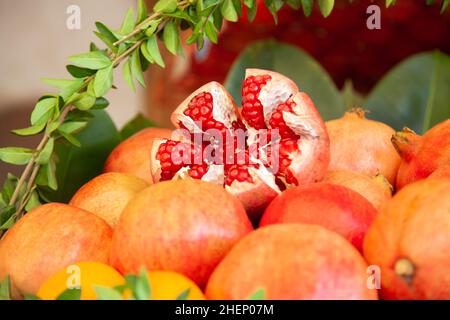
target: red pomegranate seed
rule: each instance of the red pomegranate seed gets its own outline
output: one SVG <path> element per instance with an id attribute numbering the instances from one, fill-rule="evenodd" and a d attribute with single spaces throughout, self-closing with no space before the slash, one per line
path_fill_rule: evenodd
<path id="1" fill-rule="evenodd" d="M 247 165 L 241 165 L 233 164 L 226 173 L 225 182 L 226 185 L 230 186 L 234 181 L 243 182 L 248 182 L 252 183 L 254 181 L 253 180 L 249 172 L 248 167 Z"/>
<path id="2" fill-rule="evenodd" d="M 187 108 L 184 112 L 184 115 L 188 116 L 193 120 L 201 123 L 203 130 L 216 129 L 221 131 L 225 131 L 225 126 L 222 122 L 216 121 L 213 117 L 213 99 L 212 95 L 208 92 L 203 92 L 194 97 L 189 103 Z"/>
<path id="3" fill-rule="evenodd" d="M 258 98 L 260 92 L 263 86 L 264 86 L 271 80 L 271 76 L 267 75 L 260 75 L 256 76 L 250 76 L 246 78 L 243 84 L 242 93 L 242 104 L 243 108 L 242 111 L 242 115 L 249 125 L 254 128 L 258 129 L 262 129 L 266 127 L 265 124 L 262 104 L 261 103 Z"/>
<path id="4" fill-rule="evenodd" d="M 290 99 L 287 101 L 279 105 L 272 115 L 269 121 L 269 124 L 272 129 L 279 129 L 279 134 L 282 139 L 290 138 L 291 139 L 299 137 L 295 134 L 286 123 L 283 117 L 283 112 L 292 112 L 294 107 L 296 106 L 295 102 Z"/>

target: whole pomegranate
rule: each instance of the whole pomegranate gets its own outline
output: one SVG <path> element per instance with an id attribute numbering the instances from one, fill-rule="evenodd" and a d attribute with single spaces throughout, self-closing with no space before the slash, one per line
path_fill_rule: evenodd
<path id="1" fill-rule="evenodd" d="M 367 233 L 364 243 L 364 255 L 370 265 L 378 265 L 381 269 L 381 297 L 387 299 L 449 299 L 450 293 L 450 180 L 426 179 L 407 186 L 401 190 L 384 206 Z"/>
<path id="2" fill-rule="evenodd" d="M 216 266 L 235 244 L 252 230 L 252 226 L 240 201 L 221 187 L 217 185 L 197 180 L 185 180 L 183 181 L 167 181 L 153 185 L 137 194 L 126 206 L 115 229 L 112 242 L 111 259 L 112 265 L 124 274 L 140 272 L 141 267 L 146 267 L 149 271 L 162 270 L 173 271 L 183 274 L 193 280 L 200 286 L 204 286 L 211 273 Z"/>
<path id="3" fill-rule="evenodd" d="M 448 166 L 444 166 L 440 167 L 433 172 L 428 178 L 433 178 L 433 179 L 437 178 L 442 179 L 450 179 L 450 165 L 446 165 Z"/>
<path id="4" fill-rule="evenodd" d="M 248 299 L 259 290 L 264 290 L 264 299 L 377 299 L 377 291 L 368 289 L 366 282 L 367 278 L 367 264 L 359 253 L 350 244 L 337 234 L 319 226 L 298 224 L 288 224 L 270 226 L 259 229 L 251 233 L 236 245 L 222 261 L 214 271 L 209 280 L 206 290 L 206 296 L 210 299 L 230 299 L 241 300 Z"/>
<path id="5" fill-rule="evenodd" d="M 223 185 L 227 190 L 241 200 L 253 221 L 257 221 L 261 213 L 270 201 L 287 186 L 310 183 L 320 180 L 323 176 L 329 163 L 329 142 L 324 123 L 309 97 L 305 93 L 299 92 L 297 86 L 289 79 L 277 73 L 265 70 L 248 69 L 242 90 L 243 97 L 241 113 L 237 108 L 230 95 L 223 86 L 215 82 L 208 83 L 191 94 L 175 111 L 172 116 L 172 121 L 175 126 L 188 131 L 187 139 L 183 141 L 164 139 L 154 143 L 151 161 L 153 181 L 161 181 L 175 179 L 198 179 Z"/>
<path id="6" fill-rule="evenodd" d="M 373 206 L 378 210 L 386 201 L 392 197 L 392 187 L 385 177 L 378 173 L 374 176 L 370 176 L 361 173 L 345 170 L 328 171 L 322 182 L 340 185 L 348 188 L 359 193 L 372 203 Z"/>
<path id="7" fill-rule="evenodd" d="M 422 136 L 417 135 L 412 131 L 406 128 L 403 131 L 396 133 L 392 139 L 393 144 L 402 158 L 398 173 L 396 184 L 397 189 L 400 189 L 406 185 L 415 181 L 426 178 L 436 170 L 450 164 L 450 118 L 432 128 Z"/>
<path id="8" fill-rule="evenodd" d="M 354 245 L 361 252 L 363 239 L 366 232 L 376 215 L 377 211 L 370 202 L 358 193 L 343 186 L 321 183 L 296 187 L 285 191 L 279 196 L 268 206 L 261 219 L 260 226 L 279 223 L 296 223 L 315 224 L 320 225 L 343 236 Z"/>
<path id="9" fill-rule="evenodd" d="M 400 158 L 391 143 L 391 139 L 395 132 L 392 128 L 383 123 L 367 119 L 364 110 L 357 108 L 346 113 L 342 118 L 329 121 L 326 124 L 330 140 L 330 153 L 331 157 L 329 170 L 337 170 L 341 169 L 359 172 L 372 176 L 376 175 L 379 172 L 388 179 L 391 184 L 395 184 L 398 167 L 400 163 Z"/>

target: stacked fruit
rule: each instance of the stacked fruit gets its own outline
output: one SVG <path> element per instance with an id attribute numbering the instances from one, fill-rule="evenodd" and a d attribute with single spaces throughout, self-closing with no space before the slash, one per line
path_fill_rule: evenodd
<path id="1" fill-rule="evenodd" d="M 81 299 L 93 299 L 99 294 L 111 298 L 136 298 L 247 299 L 260 291 L 268 299 L 450 299 L 450 120 L 444 121 L 420 136 L 406 129 L 398 133 L 385 124 L 367 119 L 361 109 L 350 110 L 342 118 L 324 123 L 310 99 L 289 79 L 271 71 L 251 69 L 247 71 L 243 87 L 243 109 L 238 109 L 225 88 L 214 82 L 201 87 L 186 99 L 173 113 L 172 122 L 179 130 L 145 129 L 124 142 L 113 151 L 105 166 L 105 173 L 90 181 L 75 194 L 68 205 L 52 203 L 36 208 L 21 219 L 0 242 L 0 279 L 10 276 L 12 295 L 16 298 L 31 294 L 47 299 L 57 298 L 68 286 L 72 270 L 80 270 Z M 136 289 L 129 282 L 138 283 L 141 277 L 149 280 L 153 290 Z M 116 289 L 105 292 L 104 287 Z"/>

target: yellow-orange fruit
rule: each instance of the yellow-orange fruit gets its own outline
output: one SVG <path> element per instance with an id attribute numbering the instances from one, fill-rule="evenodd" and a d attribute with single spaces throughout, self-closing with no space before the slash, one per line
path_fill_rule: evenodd
<path id="1" fill-rule="evenodd" d="M 81 261 L 89 261 L 107 263 L 111 246 L 112 230 L 108 224 L 102 219 L 89 212 L 63 204 L 52 203 L 37 207 L 22 218 L 7 232 L 0 242 L 0 280 L 9 275 L 12 283 L 13 294 L 16 298 L 24 294 L 36 294 L 42 283 L 54 273 L 71 264 Z"/>
<path id="2" fill-rule="evenodd" d="M 75 207 L 80 208 L 95 214 L 105 220 L 110 226 L 114 228 L 118 221 L 123 210 L 128 203 L 136 194 L 144 189 L 148 186 L 147 182 L 137 177 L 129 174 L 116 173 L 112 172 L 100 175 L 89 182 L 79 189 L 69 202 L 69 204 Z"/>

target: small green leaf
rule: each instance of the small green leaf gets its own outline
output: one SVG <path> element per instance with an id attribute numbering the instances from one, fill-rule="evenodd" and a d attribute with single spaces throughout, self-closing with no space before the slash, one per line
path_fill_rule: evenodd
<path id="1" fill-rule="evenodd" d="M 159 0 L 155 5 L 153 9 L 155 11 L 153 12 L 164 13 L 170 13 L 174 12 L 177 8 L 177 0 Z"/>
<path id="2" fill-rule="evenodd" d="M 175 23 L 171 20 L 166 24 L 164 28 L 163 35 L 163 41 L 168 51 L 174 55 L 176 55 L 178 50 L 179 40 L 179 36 L 177 27 Z"/>
<path id="3" fill-rule="evenodd" d="M 11 277 L 7 276 L 5 278 L 1 280 L 0 285 L 0 300 L 11 300 L 11 295 L 10 290 L 11 285 L 10 282 L 10 278 Z"/>
<path id="4" fill-rule="evenodd" d="M 260 289 L 258 290 L 249 297 L 248 300 L 264 300 L 265 298 L 265 293 L 264 289 Z"/>
<path id="5" fill-rule="evenodd" d="M 47 177 L 48 187 L 53 190 L 57 190 L 58 189 L 58 185 L 56 177 L 56 165 L 54 157 L 51 157 L 47 165 L 46 164 L 47 170 Z"/>
<path id="6" fill-rule="evenodd" d="M 287 0 L 287 4 L 292 8 L 295 10 L 298 10 L 302 5 L 302 0 Z M 312 0 L 311 1 L 312 3 Z"/>
<path id="7" fill-rule="evenodd" d="M 136 300 L 148 300 L 151 296 L 151 288 L 147 274 L 146 269 L 142 268 L 135 284 L 135 288 L 134 292 Z"/>
<path id="8" fill-rule="evenodd" d="M 450 4 L 450 0 L 442 0 L 441 6 L 440 13 L 443 14 L 449 5 Z"/>
<path id="9" fill-rule="evenodd" d="M 25 211 L 28 212 L 37 207 L 41 205 L 41 204 L 38 193 L 35 191 L 33 191 L 28 201 L 25 206 Z"/>
<path id="10" fill-rule="evenodd" d="M 148 40 L 146 44 L 147 46 L 148 52 L 157 64 L 163 68 L 165 68 L 165 64 L 161 55 L 158 45 L 157 39 L 155 35 L 152 35 Z"/>
<path id="11" fill-rule="evenodd" d="M 73 77 L 78 78 L 85 78 L 94 75 L 96 72 L 96 70 L 89 69 L 85 68 L 78 67 L 74 65 L 67 65 L 66 68 L 67 70 Z"/>
<path id="12" fill-rule="evenodd" d="M 77 139 L 72 134 L 62 131 L 58 132 L 60 133 L 65 140 L 66 140 L 72 145 L 79 148 L 80 146 L 81 148 L 81 142 Z"/>
<path id="13" fill-rule="evenodd" d="M 389 8 L 391 5 L 395 4 L 396 0 L 386 0 L 386 8 Z"/>
<path id="14" fill-rule="evenodd" d="M 182 292 L 177 296 L 176 300 L 187 300 L 188 297 L 191 291 L 191 288 L 189 288 L 187 289 Z"/>
<path id="15" fill-rule="evenodd" d="M 234 7 L 238 15 L 238 16 L 242 16 L 243 11 L 242 8 L 242 4 L 241 0 L 232 0 L 233 2 Z"/>
<path id="16" fill-rule="evenodd" d="M 0 225 L 0 229 L 1 231 L 11 229 L 9 228 L 13 227 L 16 221 L 16 218 L 13 214 L 4 224 Z"/>
<path id="17" fill-rule="evenodd" d="M 131 68 L 131 64 L 130 60 L 128 60 L 124 63 L 123 68 L 123 75 L 124 79 L 128 85 L 132 90 L 132 91 L 136 91 L 136 87 L 135 86 Z"/>
<path id="18" fill-rule="evenodd" d="M 106 99 L 102 97 L 98 97 L 100 98 L 97 98 L 92 109 L 96 110 L 103 109 L 107 108 L 109 105 L 109 101 Z"/>
<path id="19" fill-rule="evenodd" d="M 63 133 L 73 134 L 78 132 L 84 128 L 86 127 L 87 123 L 86 121 L 69 121 L 71 122 L 66 122 L 61 125 L 58 129 L 59 132 L 65 132 Z"/>
<path id="20" fill-rule="evenodd" d="M 131 62 L 131 67 L 133 75 L 142 86 L 145 87 L 145 80 L 143 74 L 142 67 L 140 59 L 140 55 L 139 51 L 134 51 L 131 56 L 130 58 Z"/>
<path id="21" fill-rule="evenodd" d="M 113 43 L 119 40 L 117 38 L 114 34 L 111 30 L 111 29 L 107 27 L 107 26 L 100 22 L 96 22 L 95 24 L 99 32 L 100 33 L 106 37 L 109 41 Z"/>
<path id="22" fill-rule="evenodd" d="M 98 300 L 110 300 L 108 301 L 117 300 L 123 300 L 123 296 L 122 295 L 119 291 L 112 288 L 97 286 L 94 287 Z"/>
<path id="23" fill-rule="evenodd" d="M 110 40 L 104 35 L 99 32 L 94 31 L 94 34 L 114 53 L 117 53 L 118 49 L 111 40 Z"/>
<path id="24" fill-rule="evenodd" d="M 311 15 L 313 7 L 313 0 L 301 0 L 303 11 L 305 16 L 308 17 Z"/>
<path id="25" fill-rule="evenodd" d="M 150 54 L 148 50 L 147 44 L 145 41 L 140 47 L 142 55 L 148 62 L 153 64 L 154 63 L 154 59 L 153 58 Z"/>
<path id="26" fill-rule="evenodd" d="M 120 30 L 120 32 L 122 35 L 126 35 L 132 32 L 135 26 L 134 13 L 134 12 L 133 8 L 129 8 L 127 12 L 126 16 L 122 24 L 122 26 Z"/>
<path id="27" fill-rule="evenodd" d="M 29 136 L 38 134 L 42 132 L 46 125 L 46 123 L 45 122 L 41 123 L 42 124 L 32 126 L 27 128 L 21 129 L 12 130 L 12 134 L 13 133 L 20 136 Z"/>
<path id="28" fill-rule="evenodd" d="M 334 0 L 318 0 L 319 7 L 321 12 L 324 17 L 328 17 L 332 11 L 334 6 Z"/>
<path id="29" fill-rule="evenodd" d="M 69 60 L 73 63 L 78 67 L 90 69 L 95 70 L 103 69 L 109 67 L 112 63 L 111 59 L 102 52 L 98 51 L 92 51 L 94 52 L 84 53 L 70 57 Z"/>
<path id="30" fill-rule="evenodd" d="M 225 20 L 233 22 L 237 22 L 238 18 L 238 15 L 236 10 L 233 4 L 233 1 L 231 0 L 224 0 L 224 1 L 221 6 L 221 12 Z"/>
<path id="31" fill-rule="evenodd" d="M 113 67 L 112 63 L 109 67 L 99 70 L 96 75 L 94 80 L 94 84 L 93 86 L 96 98 L 97 97 L 101 97 L 107 94 L 112 87 L 113 83 Z"/>
<path id="32" fill-rule="evenodd" d="M 84 80 L 79 78 L 77 79 L 72 80 L 60 79 L 43 79 L 44 83 L 45 83 L 50 86 L 57 88 L 61 90 L 60 94 L 63 99 L 65 100 L 67 99 L 82 88 L 84 84 Z"/>
<path id="33" fill-rule="evenodd" d="M 208 38 L 215 44 L 219 43 L 218 42 L 218 32 L 215 27 L 213 22 L 212 22 L 209 20 L 208 20 L 205 25 L 205 32 Z"/>
<path id="34" fill-rule="evenodd" d="M 39 153 L 35 161 L 40 165 L 43 165 L 48 163 L 52 154 L 54 146 L 54 138 L 50 138 L 44 147 Z"/>
<path id="35" fill-rule="evenodd" d="M 96 97 L 90 95 L 86 92 L 80 94 L 77 98 L 73 103 L 76 108 L 83 111 L 89 110 L 94 106 L 96 101 Z"/>
<path id="36" fill-rule="evenodd" d="M 148 12 L 147 7 L 144 1 L 145 0 L 138 0 L 138 4 L 137 23 L 140 23 L 146 19 L 148 15 Z"/>
<path id="37" fill-rule="evenodd" d="M 146 29 L 145 34 L 148 37 L 150 37 L 154 34 L 158 27 L 161 20 L 155 20 L 151 21 L 145 29 Z"/>
<path id="38" fill-rule="evenodd" d="M 14 225 L 15 219 L 16 207 L 13 205 L 7 206 L 0 211 L 0 230 L 6 230 L 8 229 Z"/>
<path id="39" fill-rule="evenodd" d="M 30 149 L 18 147 L 6 147 L 4 148 L 0 148 L 0 158 L 3 162 L 15 165 L 24 165 L 28 163 L 32 157 L 34 151 Z"/>
<path id="40" fill-rule="evenodd" d="M 73 288 L 75 289 L 68 289 L 66 290 L 57 297 L 56 300 L 80 300 L 81 298 L 81 289 Z"/>
<path id="41" fill-rule="evenodd" d="M 31 123 L 33 126 L 38 125 L 46 124 L 53 114 L 57 102 L 56 98 L 52 97 L 48 97 L 50 98 L 45 98 L 39 101 L 32 112 L 31 117 Z"/>

